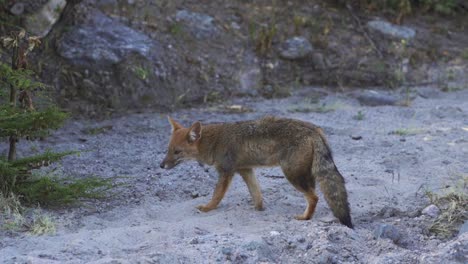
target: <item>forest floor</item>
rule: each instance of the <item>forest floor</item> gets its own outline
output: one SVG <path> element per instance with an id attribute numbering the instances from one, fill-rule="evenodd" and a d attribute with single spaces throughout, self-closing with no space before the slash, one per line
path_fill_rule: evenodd
<path id="1" fill-rule="evenodd" d="M 313 263 L 462 263 L 467 261 L 468 232 L 444 239 L 428 231 L 435 218 L 421 212 L 430 202 L 427 193 L 443 194 L 458 187 L 468 175 L 468 89 L 444 93 L 435 87 L 416 87 L 409 92 L 395 91 L 387 94 L 358 91 L 342 94 L 316 88 L 303 88 L 287 98 L 267 100 L 241 98 L 207 107 L 179 110 L 171 115 L 186 126 L 197 120 L 202 122 L 237 121 L 257 118 L 267 115 L 289 117 L 311 122 L 324 128 L 334 153 L 334 161 L 346 180 L 355 229 L 349 229 L 336 221 L 321 195 L 314 217 L 309 221 L 296 221 L 292 217 L 305 209 L 304 197 L 288 183 L 279 168 L 257 169 L 256 173 L 263 193 L 266 211 L 255 211 L 248 190 L 239 176 L 235 178 L 226 196 L 217 209 L 207 213 L 200 213 L 195 207 L 209 201 L 218 176 L 213 168 L 201 166 L 195 162 L 184 163 L 171 170 L 163 170 L 158 167 L 165 154 L 171 128 L 164 114 L 154 113 L 131 114 L 102 121 L 72 120 L 45 140 L 36 142 L 20 142 L 19 155 L 51 148 L 55 150 L 79 150 L 82 154 L 67 157 L 60 164 L 48 169 L 67 176 L 82 177 L 93 175 L 107 178 L 116 177 L 120 185 L 113 190 L 112 198 L 85 202 L 71 208 L 42 209 L 56 223 L 56 233 L 41 236 L 0 229 L 0 263 Z M 373 99 L 362 99 L 363 94 L 396 98 L 394 105 L 367 106 Z M 1 144 L 0 151 L 5 152 L 6 144 Z"/>

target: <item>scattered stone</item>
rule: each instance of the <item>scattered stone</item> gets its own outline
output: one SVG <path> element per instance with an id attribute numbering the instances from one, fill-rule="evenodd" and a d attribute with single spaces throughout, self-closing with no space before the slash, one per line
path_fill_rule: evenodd
<path id="1" fill-rule="evenodd" d="M 401 216 L 402 214 L 402 212 L 398 209 L 394 207 L 386 206 L 384 206 L 380 211 L 378 215 L 384 218 L 394 217 L 397 216 Z M 390 170 L 389 174 L 394 172 Z"/>
<path id="2" fill-rule="evenodd" d="M 176 21 L 184 23 L 187 27 L 189 31 L 193 34 L 195 38 L 200 39 L 206 38 L 213 37 L 218 34 L 218 30 L 214 22 L 214 18 L 208 15 L 189 11 L 185 10 L 181 10 L 176 13 L 175 17 Z"/>
<path id="3" fill-rule="evenodd" d="M 415 30 L 411 28 L 404 26 L 395 25 L 383 20 L 374 20 L 368 22 L 367 25 L 370 29 L 378 32 L 384 35 L 393 39 L 396 39 L 400 40 L 402 39 L 409 40 L 414 38 L 416 34 Z"/>
<path id="4" fill-rule="evenodd" d="M 292 60 L 305 58 L 308 55 L 313 51 L 312 45 L 311 44 L 306 38 L 302 37 L 295 37 L 288 39 L 280 45 L 280 56 L 285 59 L 290 59 Z"/>
<path id="5" fill-rule="evenodd" d="M 263 77 L 260 68 L 255 66 L 244 70 L 239 73 L 239 83 L 240 87 L 239 87 L 238 92 L 240 95 L 244 95 L 256 96 L 258 93 L 258 91 L 262 86 Z"/>
<path id="6" fill-rule="evenodd" d="M 94 13 L 89 24 L 75 26 L 69 31 L 64 34 L 61 40 L 58 44 L 58 51 L 59 55 L 70 60 L 73 63 L 78 64 L 87 63 L 90 65 L 106 65 L 119 63 L 127 56 L 132 53 L 137 53 L 144 57 L 148 57 L 151 49 L 153 49 L 152 41 L 149 37 L 126 26 L 110 18 L 98 11 L 94 11 Z"/>
<path id="7" fill-rule="evenodd" d="M 420 87 L 422 88 L 417 88 L 415 89 L 418 96 L 419 95 L 421 97 L 426 99 L 431 98 L 439 98 L 441 94 L 441 92 L 437 89 L 435 89 L 431 87 Z"/>
<path id="8" fill-rule="evenodd" d="M 252 241 L 241 247 L 248 251 L 255 251 L 260 259 L 265 260 L 272 259 L 274 258 L 274 254 L 271 250 L 267 243 L 264 241 Z"/>
<path id="9" fill-rule="evenodd" d="M 354 140 L 361 140 L 362 138 L 362 136 L 358 135 L 351 135 L 351 138 Z"/>
<path id="10" fill-rule="evenodd" d="M 306 241 L 305 237 L 301 236 L 297 237 L 296 238 L 297 242 L 302 243 L 304 243 Z"/>
<path id="11" fill-rule="evenodd" d="M 456 238 L 438 246 L 435 250 L 430 251 L 426 253 L 421 254 L 419 261 L 421 263 L 428 263 L 432 264 L 445 263 L 468 263 L 468 233 L 464 233 Z"/>
<path id="12" fill-rule="evenodd" d="M 445 92 L 451 92 L 461 90 L 465 88 L 465 84 L 459 82 L 451 81 L 449 82 L 448 82 L 443 86 L 441 90 Z"/>
<path id="13" fill-rule="evenodd" d="M 250 108 L 245 106 L 239 105 L 228 105 L 223 107 L 226 113 L 240 113 L 253 112 L 253 109 Z"/>
<path id="14" fill-rule="evenodd" d="M 331 252 L 326 251 L 322 253 L 315 259 L 317 259 L 317 263 L 322 264 L 330 264 L 339 263 L 335 255 L 330 253 Z"/>
<path id="15" fill-rule="evenodd" d="M 391 240 L 396 244 L 400 241 L 401 237 L 401 235 L 399 231 L 395 226 L 387 224 L 380 224 L 375 228 L 373 233 L 375 239 L 383 239 L 387 238 Z"/>
<path id="16" fill-rule="evenodd" d="M 270 231 L 270 236 L 276 236 L 280 235 L 280 232 L 276 231 Z"/>
<path id="17" fill-rule="evenodd" d="M 314 52 L 313 54 L 312 52 L 311 60 L 314 68 L 319 70 L 323 70 L 327 68 L 328 67 L 326 59 L 325 59 L 323 54 L 318 52 Z"/>
<path id="18" fill-rule="evenodd" d="M 429 216 L 433 218 L 435 218 L 440 214 L 440 210 L 439 209 L 436 205 L 432 204 L 422 210 L 422 214 Z"/>
<path id="19" fill-rule="evenodd" d="M 467 116 L 467 114 L 463 112 L 463 111 L 460 107 L 456 106 L 452 106 L 448 105 L 450 106 L 438 106 L 434 109 L 431 110 L 431 114 L 432 114 L 441 119 L 449 117 L 456 118 L 466 118 Z"/>
<path id="20" fill-rule="evenodd" d="M 293 249 L 297 247 L 297 242 L 293 239 L 288 239 L 287 242 L 287 248 L 289 249 Z"/>
<path id="21" fill-rule="evenodd" d="M 201 195 L 196 191 L 194 191 L 191 193 L 191 197 L 194 199 L 199 197 Z"/>
<path id="22" fill-rule="evenodd" d="M 200 240 L 196 237 L 192 239 L 189 241 L 189 244 L 199 244 L 200 242 Z"/>
<path id="23" fill-rule="evenodd" d="M 67 0 L 49 0 L 46 4 L 41 7 L 38 11 L 27 16 L 25 20 L 25 26 L 28 32 L 32 34 L 40 37 L 44 37 L 51 30 L 52 26 L 56 23 L 60 16 L 64 7 L 65 7 Z"/>
<path id="24" fill-rule="evenodd" d="M 356 93 L 354 95 L 361 105 L 373 106 L 390 105 L 396 105 L 398 102 L 398 98 L 393 95 L 390 94 L 383 91 L 367 90 L 362 90 L 364 91 L 359 91 Z"/>
<path id="25" fill-rule="evenodd" d="M 23 3 L 19 2 L 16 3 L 10 8 L 10 12 L 14 15 L 19 16 L 23 14 L 25 8 Z"/>
<path id="26" fill-rule="evenodd" d="M 463 233 L 467 233 L 468 231 L 468 220 L 465 220 L 463 224 L 463 226 L 462 224 L 459 230 L 458 235 L 459 236 L 463 234 Z"/>
<path id="27" fill-rule="evenodd" d="M 227 256 L 231 256 L 233 252 L 233 249 L 229 247 L 223 247 L 221 250 L 221 252 L 222 254 Z"/>

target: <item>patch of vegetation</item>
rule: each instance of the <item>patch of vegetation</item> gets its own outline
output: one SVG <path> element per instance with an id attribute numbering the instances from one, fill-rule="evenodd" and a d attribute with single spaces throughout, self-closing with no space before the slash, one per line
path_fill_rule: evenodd
<path id="1" fill-rule="evenodd" d="M 263 97 L 268 98 L 282 98 L 286 97 L 291 96 L 291 88 L 288 86 L 274 84 L 272 85 L 264 85 L 260 90 L 261 93 Z"/>
<path id="2" fill-rule="evenodd" d="M 35 235 L 52 234 L 56 233 L 56 229 L 55 224 L 51 218 L 51 217 L 45 214 L 35 214 L 33 217 L 31 224 L 28 226 L 29 232 Z"/>
<path id="3" fill-rule="evenodd" d="M 300 103 L 296 104 L 288 109 L 289 112 L 293 112 L 310 113 L 310 112 L 323 113 L 332 112 L 345 107 L 343 103 L 338 101 L 330 104 L 322 103 L 320 103 L 322 104 L 309 102 L 307 100 L 302 103 Z"/>
<path id="4" fill-rule="evenodd" d="M 293 20 L 294 29 L 294 33 L 297 35 L 300 35 L 302 30 L 302 28 L 306 27 L 309 23 L 309 19 L 307 17 L 300 15 L 294 15 Z"/>
<path id="5" fill-rule="evenodd" d="M 362 111 L 358 111 L 358 113 L 354 116 L 353 117 L 354 120 L 360 120 L 358 121 L 364 120 L 365 116 L 363 112 L 362 114 Z"/>
<path id="6" fill-rule="evenodd" d="M 430 13 L 434 13 L 444 15 L 454 15 L 457 11 L 457 5 L 456 0 L 362 0 L 357 2 L 358 7 L 369 11 L 381 10 L 397 15 L 397 23 L 401 20 L 403 16 L 406 16 L 417 12 Z"/>
<path id="7" fill-rule="evenodd" d="M 21 196 L 23 201 L 29 204 L 33 204 L 38 203 L 42 205 L 53 206 L 75 203 L 81 199 L 96 199 L 105 198 L 108 190 L 113 188 L 112 179 L 103 179 L 96 176 L 88 177 L 80 179 L 66 178 L 59 178 L 53 175 L 46 175 L 44 176 L 34 176 L 17 186 L 15 192 Z"/>
<path id="8" fill-rule="evenodd" d="M 173 22 L 169 27 L 169 33 L 175 36 L 180 36 L 184 34 L 185 33 L 184 31 L 183 24 L 178 22 Z"/>
<path id="9" fill-rule="evenodd" d="M 26 232 L 28 231 L 36 235 L 40 235 L 55 232 L 55 226 L 53 222 L 49 216 L 43 213 L 38 209 L 34 209 L 32 217 L 25 217 L 27 210 L 26 208 L 22 206 L 19 196 L 12 193 L 6 195 L 0 193 L 0 214 L 2 221 L 0 221 L 0 228 L 12 231 L 22 231 Z"/>
<path id="10" fill-rule="evenodd" d="M 6 194 L 2 193 L 0 193 L 0 215 L 9 216 L 20 214 L 23 210 L 24 209 L 20 202 L 19 197 L 13 193 Z"/>
<path id="11" fill-rule="evenodd" d="M 423 129 L 411 128 L 401 128 L 390 132 L 389 134 L 397 135 L 401 136 L 410 135 L 414 135 L 423 133 L 424 131 Z"/>
<path id="12" fill-rule="evenodd" d="M 461 56 L 464 60 L 468 60 L 468 48 L 466 48 L 462 51 Z"/>
<path id="13" fill-rule="evenodd" d="M 101 134 L 109 130 L 112 130 L 113 126 L 111 125 L 108 125 L 104 126 L 88 128 L 84 129 L 82 132 L 89 135 L 94 135 Z"/>
<path id="14" fill-rule="evenodd" d="M 20 228 L 27 225 L 29 230 L 35 234 L 51 233 L 56 229 L 48 216 L 34 216 L 30 222 L 24 220 L 22 203 L 33 205 L 52 205 L 69 204 L 84 198 L 102 198 L 111 186 L 111 179 L 101 179 L 95 176 L 82 179 L 62 178 L 52 175 L 39 175 L 34 171 L 60 160 L 65 156 L 76 153 L 75 151 L 57 152 L 47 151 L 43 153 L 26 157 L 18 158 L 16 154 L 16 147 L 20 139 L 33 140 L 47 136 L 51 130 L 59 128 L 69 115 L 52 104 L 45 102 L 38 105 L 34 104 L 33 99 L 39 96 L 47 87 L 43 84 L 34 80 L 33 72 L 27 69 L 27 56 L 41 41 L 36 37 L 28 37 L 25 31 L 21 30 L 1 39 L 1 43 L 8 49 L 12 50 L 12 59 L 11 66 L 0 62 L 0 103 L 0 138 L 7 138 L 9 143 L 8 157 L 0 157 L 0 215 L 8 217 L 3 226 L 10 229 Z"/>
<path id="15" fill-rule="evenodd" d="M 145 68 L 141 66 L 137 66 L 133 68 L 133 71 L 137 76 L 139 78 L 142 80 L 146 80 L 147 79 L 149 75 L 149 71 Z"/>
<path id="16" fill-rule="evenodd" d="M 255 24 L 251 24 L 249 31 L 250 31 L 250 35 L 255 44 L 255 48 L 256 52 L 260 55 L 264 55 L 268 53 L 271 49 L 273 41 L 273 39 L 277 33 L 277 28 L 276 24 L 272 23 L 274 24 L 269 24 L 265 26 L 260 26 L 260 28 L 256 30 Z"/>
<path id="17" fill-rule="evenodd" d="M 203 100 L 204 103 L 210 103 L 217 102 L 221 101 L 222 97 L 221 93 L 218 91 L 212 90 L 214 91 L 210 91 L 204 95 Z"/>
<path id="18" fill-rule="evenodd" d="M 439 195 L 427 190 L 426 194 L 430 201 L 430 203 L 436 205 L 441 211 L 440 215 L 435 219 L 429 228 L 429 231 L 443 238 L 449 238 L 456 234 L 460 225 L 465 221 L 468 220 L 468 175 L 457 175 L 453 185 L 443 194 Z"/>

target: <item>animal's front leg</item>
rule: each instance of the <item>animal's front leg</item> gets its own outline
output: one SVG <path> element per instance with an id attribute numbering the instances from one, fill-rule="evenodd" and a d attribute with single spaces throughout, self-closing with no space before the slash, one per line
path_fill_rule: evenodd
<path id="1" fill-rule="evenodd" d="M 228 189 L 233 177 L 234 173 L 224 173 L 220 175 L 217 183 L 211 200 L 205 205 L 196 206 L 198 207 L 196 208 L 203 212 L 207 212 L 216 208 L 223 198 L 225 194 Z"/>

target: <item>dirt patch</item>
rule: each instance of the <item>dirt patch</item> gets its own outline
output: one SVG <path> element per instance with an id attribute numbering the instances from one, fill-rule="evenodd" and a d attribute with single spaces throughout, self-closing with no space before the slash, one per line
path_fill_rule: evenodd
<path id="1" fill-rule="evenodd" d="M 289 98 L 261 101 L 250 99 L 237 99 L 225 105 L 241 105 L 251 111 L 225 113 L 225 107 L 189 109 L 173 113 L 174 118 L 187 125 L 196 119 L 205 122 L 246 120 L 268 115 L 286 116 L 312 122 L 323 127 L 330 141 L 336 163 L 346 180 L 355 229 L 351 230 L 337 223 L 321 196 L 312 221 L 295 221 L 292 216 L 303 211 L 305 204 L 303 197 L 283 177 L 280 168 L 260 169 L 256 171 L 264 196 L 266 211 L 255 211 L 247 189 L 240 177 L 236 177 L 225 198 L 217 209 L 208 213 L 200 213 L 194 207 L 209 200 L 217 178 L 215 170 L 190 161 L 169 171 L 161 170 L 158 165 L 165 153 L 170 127 L 164 115 L 156 113 L 145 113 L 125 116 L 97 123 L 90 121 L 72 121 L 43 142 L 22 142 L 19 154 L 51 147 L 59 151 L 72 149 L 84 151 L 80 156 L 67 157 L 57 169 L 76 177 L 92 174 L 108 177 L 122 176 L 119 180 L 124 183 L 113 198 L 106 201 L 88 202 L 77 208 L 49 211 L 58 227 L 55 235 L 36 236 L 1 230 L 0 263 L 30 262 L 37 263 L 130 263 L 139 262 L 162 263 L 202 263 L 211 262 L 256 263 L 260 262 L 275 263 L 466 263 L 467 233 L 445 240 L 429 232 L 433 219 L 420 211 L 430 202 L 422 190 L 426 189 L 439 193 L 454 184 L 453 175 L 468 173 L 466 162 L 468 147 L 466 139 L 468 127 L 468 90 L 445 92 L 429 87 L 422 87 L 414 90 L 426 96 L 415 96 L 409 107 L 395 106 L 361 106 L 353 96 L 328 94 L 314 88 L 303 89 Z M 300 102 L 321 93 L 319 104 L 338 106 L 329 111 L 290 111 Z M 92 128 L 107 128 L 96 133 L 88 133 Z M 418 133 L 392 133 L 406 130 Z M 404 91 L 393 96 L 404 97 Z M 2 144 L 1 153 L 7 151 Z"/>

